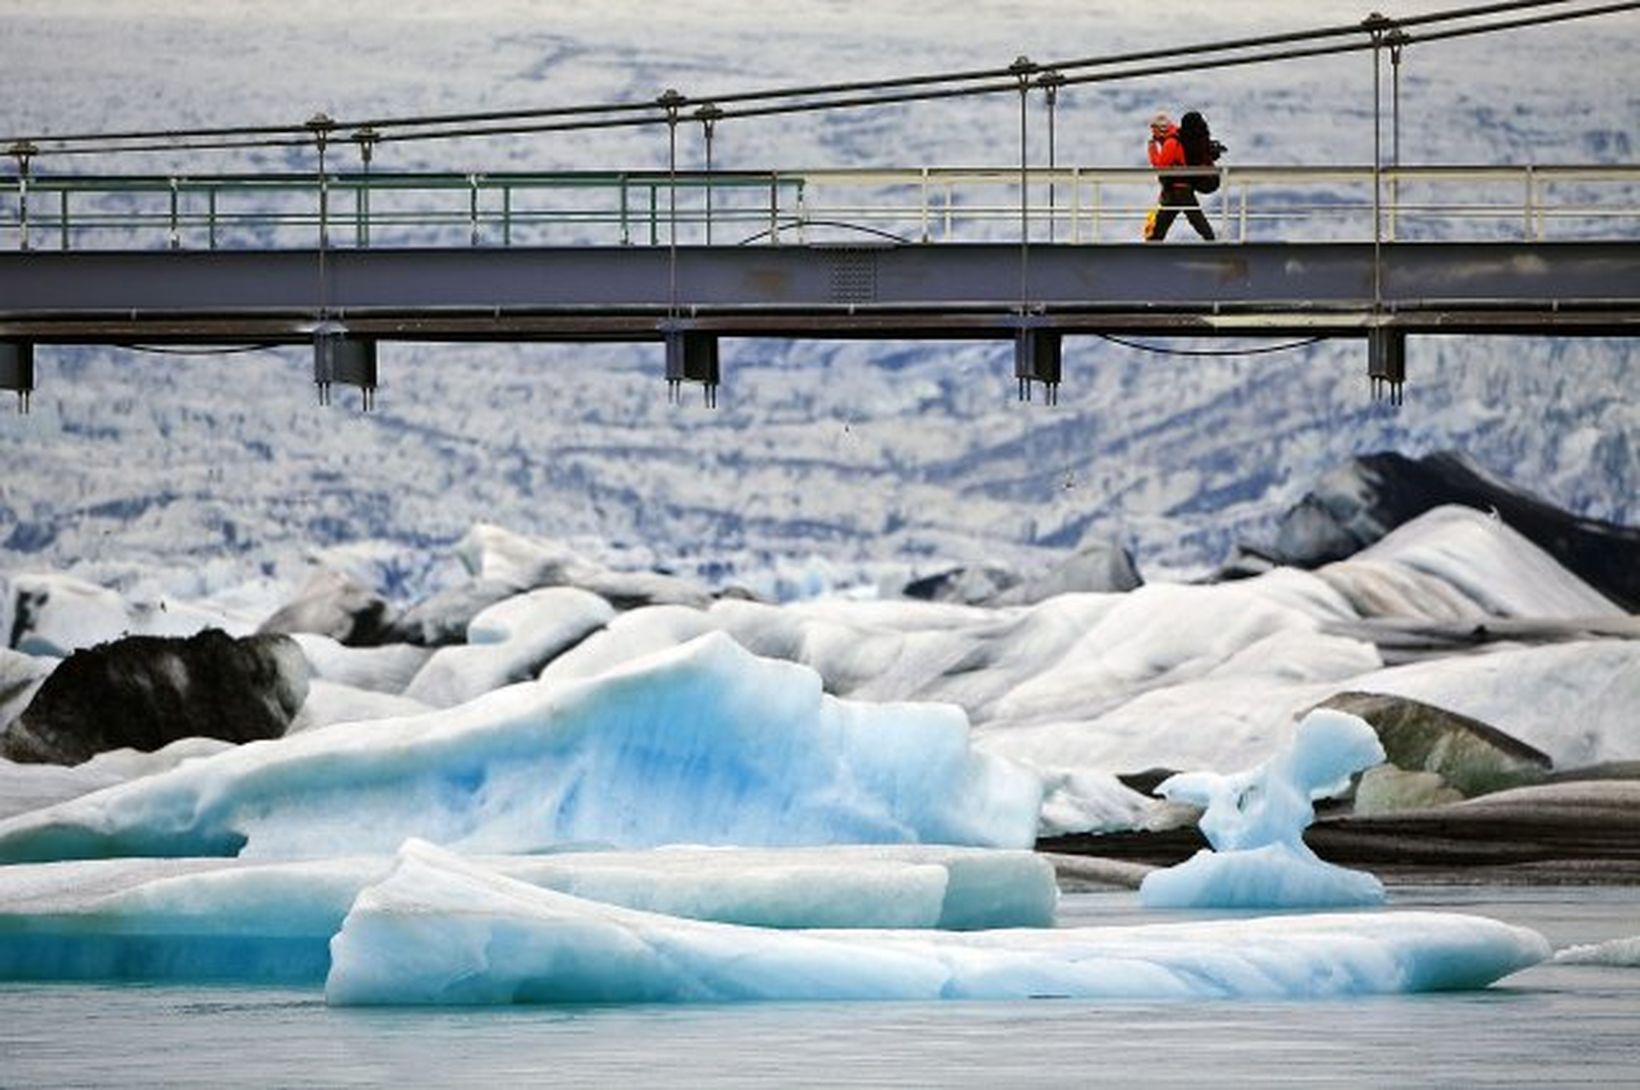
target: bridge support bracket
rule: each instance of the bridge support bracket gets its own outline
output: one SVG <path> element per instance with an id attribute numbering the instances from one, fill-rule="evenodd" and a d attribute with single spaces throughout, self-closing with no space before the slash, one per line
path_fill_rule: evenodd
<path id="1" fill-rule="evenodd" d="M 32 342 L 24 340 L 0 341 L 0 389 L 15 391 L 17 398 L 17 411 L 21 414 L 29 413 L 30 399 L 35 386 L 34 347 Z"/>
<path id="2" fill-rule="evenodd" d="M 1368 375 L 1373 401 L 1386 400 L 1390 406 L 1400 406 L 1404 400 L 1406 334 L 1399 330 L 1380 325 L 1371 327 L 1368 332 Z"/>
<path id="3" fill-rule="evenodd" d="M 362 391 L 362 411 L 369 412 L 373 408 L 375 390 L 378 384 L 377 342 L 373 339 L 351 337 L 340 323 L 321 323 L 314 333 L 314 379 L 318 392 L 319 405 L 331 405 L 331 386 L 335 383 L 357 386 Z"/>
<path id="4" fill-rule="evenodd" d="M 1014 343 L 1015 375 L 1019 385 L 1019 400 L 1031 401 L 1032 383 L 1041 383 L 1044 388 L 1044 404 L 1056 405 L 1062 372 L 1062 334 L 1057 330 L 1026 326 L 1017 330 Z"/>
<path id="5" fill-rule="evenodd" d="M 679 403 L 682 382 L 695 382 L 702 384 L 705 406 L 715 409 L 720 378 L 719 340 L 716 334 L 673 327 L 665 329 L 665 375 L 668 385 L 668 400 L 673 403 Z"/>

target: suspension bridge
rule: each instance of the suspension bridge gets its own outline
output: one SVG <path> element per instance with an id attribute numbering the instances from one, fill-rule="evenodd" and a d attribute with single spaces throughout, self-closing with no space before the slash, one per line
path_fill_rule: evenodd
<path id="1" fill-rule="evenodd" d="M 1375 15 L 1356 26 L 1045 66 L 1020 58 L 1004 69 L 691 100 L 670 90 L 653 102 L 342 123 L 320 115 L 294 127 L 27 136 L 9 143 L 12 177 L 0 180 L 0 385 L 28 403 L 36 345 L 221 346 L 312 344 L 321 400 L 335 383 L 359 386 L 369 407 L 382 341 L 548 340 L 662 343 L 668 383 L 699 382 L 714 402 L 722 338 L 988 339 L 1011 343 L 1022 398 L 1038 386 L 1054 401 L 1065 337 L 1362 338 L 1374 391 L 1400 401 L 1408 335 L 1497 334 L 1612 337 L 1640 334 L 1640 164 L 1400 165 L 1399 62 L 1410 44 L 1639 7 L 1512 2 L 1396 22 Z M 1059 165 L 1053 143 L 1053 104 L 1062 87 L 1161 72 L 1366 50 L 1372 53 L 1375 99 L 1372 162 L 1354 166 L 1248 166 L 1190 171 L 1218 183 L 1204 205 L 1216 232 L 1213 242 L 1140 243 L 1140 227 L 1157 194 L 1153 170 Z M 711 169 L 713 129 L 733 117 L 867 107 L 917 98 L 1011 93 L 1019 96 L 1018 161 L 1007 165 L 757 171 Z M 383 141 L 481 138 L 612 125 L 664 125 L 670 162 L 665 170 L 486 173 L 373 171 L 371 154 Z M 276 173 L 88 173 L 54 168 L 79 156 L 251 147 L 311 148 L 314 170 Z M 678 131 L 701 126 L 708 168 L 678 169 Z M 1032 155 L 1029 106 L 1047 105 L 1047 163 Z M 1380 70 L 1387 59 L 1393 83 L 1386 156 Z"/>

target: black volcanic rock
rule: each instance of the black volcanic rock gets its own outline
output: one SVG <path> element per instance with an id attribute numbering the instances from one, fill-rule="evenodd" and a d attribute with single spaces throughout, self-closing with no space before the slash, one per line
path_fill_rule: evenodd
<path id="1" fill-rule="evenodd" d="M 1280 521 L 1275 547 L 1267 552 L 1278 562 L 1309 568 L 1349 557 L 1397 527 L 1440 505 L 1457 504 L 1492 512 L 1574 574 L 1630 613 L 1640 611 L 1640 529 L 1575 516 L 1488 474 L 1469 458 L 1457 452 L 1440 452 L 1415 460 L 1390 451 L 1360 457 L 1327 475 Z"/>
<path id="2" fill-rule="evenodd" d="M 214 628 L 187 638 L 132 636 L 75 652 L 53 671 L 0 741 L 0 754 L 17 762 L 78 764 L 103 751 L 127 747 L 151 753 L 180 738 L 200 736 L 239 742 L 280 737 L 305 700 L 308 688 L 308 664 L 298 645 L 286 636 L 256 636 L 236 639 Z"/>

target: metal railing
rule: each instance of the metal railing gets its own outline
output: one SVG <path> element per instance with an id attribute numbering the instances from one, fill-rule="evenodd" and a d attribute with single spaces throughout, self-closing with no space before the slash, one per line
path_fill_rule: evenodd
<path id="1" fill-rule="evenodd" d="M 1065 167 L 1029 170 L 1023 196 L 1019 168 L 921 168 L 760 172 L 352 173 L 189 176 L 15 176 L 0 182 L 0 249 L 264 249 L 334 247 L 766 244 L 889 240 L 918 243 L 1020 240 L 1022 222 L 1031 242 L 1100 243 L 1135 241 L 1158 190 L 1153 170 Z M 1640 238 L 1640 166 L 1558 166 L 1405 167 L 1378 172 L 1368 167 L 1246 167 L 1221 170 L 1219 191 L 1200 199 L 1221 241 L 1371 241 L 1375 203 L 1381 206 L 1377 236 L 1389 241 Z"/>

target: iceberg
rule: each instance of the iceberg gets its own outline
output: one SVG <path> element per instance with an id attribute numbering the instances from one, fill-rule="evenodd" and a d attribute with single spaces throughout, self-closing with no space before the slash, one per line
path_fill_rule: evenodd
<path id="1" fill-rule="evenodd" d="M 1620 968 L 1640 968 L 1640 935 L 1608 940 L 1603 942 L 1570 946 L 1556 952 L 1553 959 L 1557 964 L 1595 965 Z"/>
<path id="2" fill-rule="evenodd" d="M 509 683 L 533 677 L 545 663 L 613 620 L 616 611 L 603 597 L 572 587 L 549 587 L 507 598 L 481 611 L 468 625 L 466 644 L 439 649 L 403 690 L 405 696 L 435 707 L 453 707 Z"/>
<path id="3" fill-rule="evenodd" d="M 329 966 L 329 944 L 361 890 L 386 878 L 395 863 L 391 855 L 255 864 L 219 858 L 81 861 L 0 867 L 0 979 L 158 979 L 322 983 Z M 576 852 L 542 856 L 483 856 L 479 866 L 532 886 L 672 916 L 774 928 L 968 928 L 1052 926 L 1058 894 L 1053 867 L 1033 852 L 913 845 L 884 845 L 779 850 L 678 848 L 638 852 Z"/>
<path id="4" fill-rule="evenodd" d="M 1316 709 L 1303 718 L 1291 746 L 1256 768 L 1232 775 L 1200 772 L 1178 774 L 1160 783 L 1155 792 L 1172 801 L 1189 803 L 1205 808 L 1198 824 L 1214 850 L 1202 850 L 1181 865 L 1149 873 L 1140 886 L 1141 902 L 1148 907 L 1178 908 L 1325 907 L 1382 903 L 1384 886 L 1374 876 L 1322 862 L 1303 840 L 1303 831 L 1314 817 L 1312 799 L 1336 794 L 1349 785 L 1351 774 L 1384 761 L 1384 751 L 1373 729 L 1358 716 L 1330 709 Z"/>
<path id="5" fill-rule="evenodd" d="M 269 860 L 391 853 L 408 837 L 421 837 L 470 853 L 524 853 L 570 844 L 633 847 L 678 843 L 766 846 L 915 842 L 1022 848 L 1033 846 L 1042 785 L 1035 776 L 1005 760 L 970 750 L 967 716 L 951 705 L 851 703 L 822 693 L 819 677 L 806 667 L 756 657 L 722 634 L 712 634 L 597 677 L 558 685 L 529 681 L 497 690 L 453 709 L 329 728 L 253 744 L 0 822 L 0 862 L 112 857 L 238 855 Z"/>
<path id="6" fill-rule="evenodd" d="M 1300 999 L 1482 987 L 1550 956 L 1549 944 L 1536 932 L 1481 918 L 1439 913 L 1357 913 L 1070 929 L 1008 929 L 979 932 L 776 930 L 694 921 L 606 905 L 521 883 L 423 842 L 404 845 L 391 875 L 361 892 L 332 943 L 325 998 L 333 1005 L 468 1005 L 534 1003 L 1081 998 L 1088 999 Z"/>

